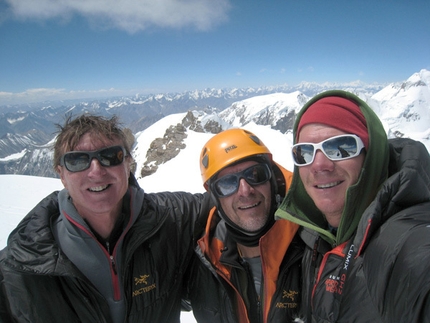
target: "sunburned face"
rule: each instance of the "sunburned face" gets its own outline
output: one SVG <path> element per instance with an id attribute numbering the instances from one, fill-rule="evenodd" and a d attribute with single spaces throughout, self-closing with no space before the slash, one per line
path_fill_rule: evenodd
<path id="1" fill-rule="evenodd" d="M 299 174 L 307 193 L 312 199 L 317 207 L 326 217 L 329 224 L 334 227 L 338 227 L 340 222 L 345 203 L 346 193 L 347 189 L 358 181 L 366 154 L 362 153 L 356 157 L 350 159 L 335 161 L 328 159 L 319 149 L 312 164 L 299 167 Z M 299 143 L 307 142 L 312 143 L 318 143 L 328 138 L 346 133 L 338 129 L 321 124 L 308 124 L 302 128 L 297 141 Z"/>
<path id="2" fill-rule="evenodd" d="M 249 232 L 254 232 L 259 230 L 264 227 L 270 215 L 271 203 L 271 191 L 270 180 L 260 185 L 252 186 L 248 184 L 243 177 L 240 181 L 238 191 L 229 196 L 219 198 L 221 206 L 228 218 L 241 228 Z M 220 172 L 217 177 L 218 179 L 226 175 L 242 171 L 249 167 L 258 163 L 254 161 L 246 161 L 244 162 L 233 166 L 227 167 Z"/>
<path id="3" fill-rule="evenodd" d="M 79 214 L 84 218 L 100 215 L 118 215 L 122 207 L 122 199 L 126 192 L 128 187 L 128 180 L 130 173 L 130 168 L 129 157 L 126 157 L 122 163 L 116 166 L 106 167 L 102 166 L 98 160 L 94 158 L 91 162 L 90 167 L 83 171 L 75 172 L 71 172 L 62 166 L 58 166 L 58 169 L 62 183 L 68 191 Z M 122 145 L 121 140 L 111 140 L 92 137 L 90 134 L 85 134 L 73 150 L 76 151 L 92 151 L 116 145 Z"/>

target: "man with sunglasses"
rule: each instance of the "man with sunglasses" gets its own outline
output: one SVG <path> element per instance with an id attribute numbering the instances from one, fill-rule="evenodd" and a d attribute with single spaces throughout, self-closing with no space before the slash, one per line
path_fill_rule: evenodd
<path id="1" fill-rule="evenodd" d="M 28 214 L 11 234 L 8 240 L 8 245 L 0 254 L 0 322 L 64 323 L 79 322 L 91 323 L 154 322 L 178 323 L 180 318 L 183 277 L 193 255 L 194 231 L 202 230 L 211 205 L 209 194 L 165 193 L 147 194 L 140 188 L 131 172 L 132 160 L 130 153 L 131 145 L 124 131 L 120 128 L 116 117 L 108 118 L 90 115 L 83 115 L 73 120 L 69 118 L 59 132 L 54 145 L 54 168 L 59 173 L 64 189 L 45 198 Z M 199 229 L 199 215 L 203 215 Z"/>
<path id="2" fill-rule="evenodd" d="M 408 139 L 397 138 L 388 140 L 383 125 L 369 106 L 355 95 L 342 91 L 328 91 L 313 98 L 305 105 L 298 115 L 294 129 L 295 145 L 291 148 L 295 165 L 292 186 L 275 215 L 279 218 L 287 219 L 303 226 L 299 233 L 306 245 L 303 261 L 303 276 L 302 305 L 305 322 L 355 322 L 360 323 L 388 322 L 422 323 L 430 320 L 430 159 L 428 151 L 422 143 Z"/>
<path id="3" fill-rule="evenodd" d="M 293 239 L 299 226 L 289 221 L 274 221 L 274 212 L 289 186 L 292 174 L 273 161 L 271 153 L 261 140 L 251 132 L 241 129 L 230 129 L 213 136 L 203 147 L 200 158 L 200 166 L 204 186 L 211 196 L 216 206 L 211 210 L 204 235 L 200 239 L 196 250 L 197 256 L 191 268 L 189 290 L 194 315 L 199 323 L 245 323 L 268 322 L 292 322 L 298 311 L 300 296 L 300 262 L 303 249 L 300 239 Z"/>

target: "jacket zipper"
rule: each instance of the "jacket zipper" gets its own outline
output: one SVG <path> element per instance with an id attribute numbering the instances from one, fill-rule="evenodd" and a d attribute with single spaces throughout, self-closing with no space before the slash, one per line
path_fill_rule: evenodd
<path id="1" fill-rule="evenodd" d="M 113 256 L 111 255 L 110 257 L 112 269 L 115 275 L 119 274 L 117 273 L 115 261 Z"/>
<path id="2" fill-rule="evenodd" d="M 116 301 L 120 300 L 121 294 L 118 274 L 117 273 L 115 259 L 116 248 L 114 248 L 112 256 L 110 253 L 110 248 L 109 243 L 106 243 L 106 248 L 100 243 L 92 232 L 82 225 L 74 220 L 69 216 L 65 214 L 66 218 L 75 225 L 79 228 L 95 241 L 100 247 L 102 251 L 105 255 L 109 261 L 111 275 L 112 283 L 114 291 L 114 300 Z M 121 236 L 118 240 L 122 239 L 126 232 L 123 232 Z"/>
<path id="3" fill-rule="evenodd" d="M 112 282 L 114 291 L 114 300 L 116 301 L 120 300 L 121 293 L 120 291 L 118 274 L 116 266 L 116 262 L 113 254 L 110 253 L 110 246 L 109 242 L 106 242 L 106 245 L 107 255 L 110 260 L 110 265 Z M 112 253 L 115 253 L 115 249 L 114 252 Z"/>

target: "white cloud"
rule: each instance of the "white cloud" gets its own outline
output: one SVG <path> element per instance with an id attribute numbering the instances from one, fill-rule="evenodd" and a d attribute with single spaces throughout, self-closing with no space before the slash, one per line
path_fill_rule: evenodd
<path id="1" fill-rule="evenodd" d="M 117 28 L 133 33 L 144 30 L 150 27 L 174 28 L 193 27 L 199 30 L 207 30 L 227 19 L 227 14 L 231 6 L 229 0 L 138 0 L 21 0 L 6 0 L 15 16 L 21 19 L 38 19 L 43 20 L 55 18 L 69 18 L 75 14 L 85 17 L 92 23 L 102 27 Z"/>
<path id="2" fill-rule="evenodd" d="M 0 92 L 0 104 L 4 104 L 31 103 L 47 101 L 66 100 L 109 97 L 123 95 L 132 95 L 136 92 L 128 91 L 124 92 L 124 91 L 112 88 L 92 91 L 66 91 L 65 89 L 49 88 L 35 88 L 33 89 L 29 89 L 25 91 L 16 93 L 10 92 Z"/>

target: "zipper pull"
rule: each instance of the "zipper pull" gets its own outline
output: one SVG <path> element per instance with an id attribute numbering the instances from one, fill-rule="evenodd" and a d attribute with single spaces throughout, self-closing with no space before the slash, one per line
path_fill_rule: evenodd
<path id="1" fill-rule="evenodd" d="M 113 256 L 111 254 L 110 257 L 112 268 L 114 272 L 115 275 L 117 275 L 117 271 L 115 261 Z"/>

